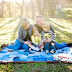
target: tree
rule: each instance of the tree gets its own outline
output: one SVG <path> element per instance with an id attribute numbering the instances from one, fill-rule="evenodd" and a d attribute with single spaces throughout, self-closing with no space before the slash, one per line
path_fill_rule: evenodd
<path id="1" fill-rule="evenodd" d="M 1 5 L 2 5 L 1 8 L 0 13 L 0 17 L 2 17 L 3 19 L 4 15 L 3 17 L 4 9 L 4 0 L 2 0 Z"/>
<path id="2" fill-rule="evenodd" d="M 18 5 L 19 5 L 21 13 L 20 11 L 20 23 L 22 23 L 22 19 L 23 13 L 24 1 L 25 0 L 22 0 L 22 5 L 21 5 L 15 0 Z"/>

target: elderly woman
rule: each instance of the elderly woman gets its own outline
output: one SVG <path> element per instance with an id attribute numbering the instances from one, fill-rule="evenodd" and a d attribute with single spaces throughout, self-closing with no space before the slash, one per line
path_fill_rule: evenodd
<path id="1" fill-rule="evenodd" d="M 21 48 L 27 50 L 25 51 L 29 51 L 29 47 L 28 44 L 31 43 L 27 40 L 31 40 L 32 31 L 33 27 L 34 26 L 30 25 L 30 23 L 28 19 L 29 18 L 23 18 L 22 21 L 22 23 L 19 29 L 18 34 L 18 39 L 16 40 L 14 45 L 9 45 L 8 48 L 16 50 L 19 50 Z"/>

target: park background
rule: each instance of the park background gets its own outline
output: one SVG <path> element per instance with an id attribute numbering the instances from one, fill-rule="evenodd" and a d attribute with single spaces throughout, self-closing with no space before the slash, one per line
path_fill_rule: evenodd
<path id="1" fill-rule="evenodd" d="M 28 17 L 30 21 L 31 24 L 35 24 L 35 17 L 38 15 L 42 15 L 45 21 L 46 22 L 50 23 L 52 26 L 56 34 L 56 41 L 60 43 L 60 42 L 64 42 L 68 43 L 71 42 L 72 44 L 72 0 L 0 0 L 0 46 L 5 43 L 6 44 L 14 43 L 18 36 L 18 30 L 21 23 L 22 17 Z M 51 62 L 51 64 L 43 62 L 39 62 L 41 63 L 35 63 L 19 64 L 15 63 L 15 64 L 10 63 L 8 64 L 0 64 L 0 72 L 49 72 L 47 71 L 52 72 L 70 72 L 72 69 L 72 64 L 57 63 L 52 64 Z M 1 47 L 0 49 L 1 51 Z"/>

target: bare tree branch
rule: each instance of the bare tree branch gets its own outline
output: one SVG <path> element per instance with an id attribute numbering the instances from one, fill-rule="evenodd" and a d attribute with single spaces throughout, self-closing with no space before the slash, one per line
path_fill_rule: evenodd
<path id="1" fill-rule="evenodd" d="M 4 0 L 4 2 L 6 5 L 9 11 L 9 15 L 11 18 L 11 14 L 10 7 Z"/>
<path id="2" fill-rule="evenodd" d="M 21 8 L 21 5 L 15 0 L 15 1 Z"/>

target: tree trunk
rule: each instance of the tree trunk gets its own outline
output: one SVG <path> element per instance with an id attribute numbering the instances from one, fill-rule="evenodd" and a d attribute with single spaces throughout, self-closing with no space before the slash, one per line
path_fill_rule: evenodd
<path id="1" fill-rule="evenodd" d="M 2 0 L 2 6 L 1 17 L 3 18 L 4 17 L 3 12 L 4 14 L 4 0 Z"/>

